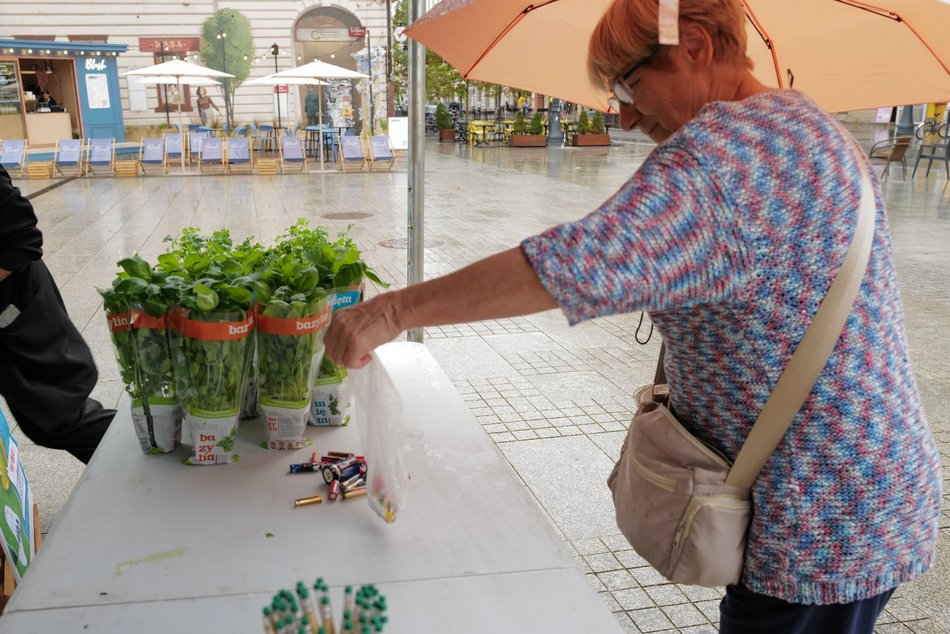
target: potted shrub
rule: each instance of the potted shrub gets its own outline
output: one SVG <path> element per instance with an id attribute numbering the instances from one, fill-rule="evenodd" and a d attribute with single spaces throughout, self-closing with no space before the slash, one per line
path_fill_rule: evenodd
<path id="1" fill-rule="evenodd" d="M 443 102 L 437 105 L 435 116 L 436 120 L 436 125 L 439 131 L 439 137 L 440 141 L 454 141 L 455 135 L 453 122 L 451 114 Z"/>
<path id="2" fill-rule="evenodd" d="M 543 147 L 547 145 L 548 138 L 544 133 L 544 128 L 541 116 L 541 113 L 535 113 L 530 122 L 526 123 L 524 114 L 520 111 L 516 118 L 509 141 L 510 147 Z"/>
<path id="3" fill-rule="evenodd" d="M 603 116 L 599 111 L 595 111 L 592 117 L 588 120 L 586 111 L 582 111 L 579 120 L 577 133 L 574 139 L 575 146 L 605 146 L 610 145 L 609 135 L 606 133 Z"/>

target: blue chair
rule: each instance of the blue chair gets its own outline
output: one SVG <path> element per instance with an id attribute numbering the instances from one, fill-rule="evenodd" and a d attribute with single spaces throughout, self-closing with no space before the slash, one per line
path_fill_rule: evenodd
<path id="1" fill-rule="evenodd" d="M 56 170 L 63 176 L 72 175 L 77 176 L 81 176 L 83 172 L 82 140 L 78 139 L 65 139 L 57 141 L 54 153 L 54 165 Z"/>
<path id="2" fill-rule="evenodd" d="M 87 176 L 91 172 L 96 175 L 97 169 L 104 170 L 108 170 L 114 174 L 115 148 L 113 138 L 100 139 L 89 139 L 87 147 L 87 156 L 85 164 L 85 172 Z"/>
<path id="3" fill-rule="evenodd" d="M 202 128 L 202 124 L 189 124 L 188 127 L 188 131 L 191 132 L 195 132 L 199 131 L 200 128 Z"/>
<path id="4" fill-rule="evenodd" d="M 203 167 L 220 167 L 223 172 L 226 168 L 226 164 L 223 149 L 222 141 L 219 137 L 201 137 L 197 150 L 197 160 L 200 173 Z"/>
<path id="5" fill-rule="evenodd" d="M 189 163 L 194 164 L 198 159 L 198 149 L 202 140 L 211 137 L 210 128 L 205 128 L 195 132 L 189 132 L 188 137 L 188 155 Z"/>
<path id="6" fill-rule="evenodd" d="M 182 156 L 183 148 L 183 136 L 179 133 L 167 133 L 164 138 L 164 162 L 163 164 L 165 173 L 167 173 L 168 169 L 173 162 L 180 164 L 180 160 Z"/>
<path id="7" fill-rule="evenodd" d="M 227 168 L 228 172 L 234 172 L 240 170 L 247 172 L 253 171 L 252 157 L 250 149 L 250 138 L 238 136 L 227 139 L 227 154 L 226 158 Z"/>
<path id="8" fill-rule="evenodd" d="M 277 151 L 276 142 L 276 138 L 274 126 L 268 125 L 260 125 L 258 131 L 258 150 L 263 151 Z"/>
<path id="9" fill-rule="evenodd" d="M 242 124 L 242 125 L 235 127 L 231 134 L 235 137 L 244 136 L 242 137 L 247 137 L 248 132 L 248 128 L 247 124 Z"/>
<path id="10" fill-rule="evenodd" d="M 144 172 L 148 173 L 148 167 L 160 167 L 164 173 L 168 170 L 165 164 L 165 144 L 162 138 L 143 138 L 140 144 L 139 159 L 141 165 Z"/>
<path id="11" fill-rule="evenodd" d="M 325 124 L 323 128 L 324 150 L 326 159 L 332 161 L 336 161 L 339 153 L 339 146 L 340 142 L 339 137 L 338 130 L 331 126 Z"/>
<path id="12" fill-rule="evenodd" d="M 0 154 L 0 164 L 8 171 L 18 170 L 22 176 L 25 172 L 28 161 L 26 152 L 27 142 L 24 140 L 8 140 L 3 142 Z"/>
<path id="13" fill-rule="evenodd" d="M 279 139 L 279 159 L 282 172 L 287 172 L 286 166 L 298 167 L 300 172 L 306 172 L 307 168 L 303 140 L 297 136 L 281 136 Z"/>

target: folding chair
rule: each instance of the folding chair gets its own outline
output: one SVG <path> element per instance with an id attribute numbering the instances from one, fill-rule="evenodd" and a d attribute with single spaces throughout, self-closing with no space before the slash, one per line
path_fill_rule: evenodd
<path id="1" fill-rule="evenodd" d="M 82 176 L 84 167 L 83 163 L 82 140 L 78 139 L 66 139 L 57 141 L 54 153 L 54 163 L 55 169 L 61 176 Z"/>
<path id="2" fill-rule="evenodd" d="M 347 135 L 342 137 L 341 142 L 339 156 L 339 167 L 340 171 L 361 171 L 367 164 L 367 160 L 364 153 L 361 137 Z"/>
<path id="3" fill-rule="evenodd" d="M 165 158 L 164 143 L 162 138 L 143 138 L 140 144 L 139 159 L 143 172 L 149 174 L 148 167 L 159 167 L 164 173 L 165 169 Z"/>
<path id="4" fill-rule="evenodd" d="M 167 174 L 169 167 L 173 165 L 180 165 L 183 150 L 182 135 L 179 133 L 169 133 L 164 136 L 164 154 L 163 171 Z"/>
<path id="5" fill-rule="evenodd" d="M 199 141 L 197 160 L 200 173 L 203 167 L 208 168 L 216 166 L 221 168 L 222 171 L 226 170 L 226 166 L 223 153 L 223 147 L 221 139 L 216 137 L 203 137 Z"/>
<path id="6" fill-rule="evenodd" d="M 370 171 L 377 171 L 377 169 L 385 169 L 392 170 L 395 164 L 395 158 L 390 144 L 390 140 L 388 136 L 374 136 L 370 138 L 370 152 L 371 154 L 369 167 Z"/>
<path id="7" fill-rule="evenodd" d="M 28 161 L 26 152 L 27 144 L 27 140 L 8 140 L 3 142 L 0 152 L 0 165 L 9 172 L 17 170 L 20 176 L 25 175 Z"/>
<path id="8" fill-rule="evenodd" d="M 243 171 L 249 173 L 253 171 L 252 156 L 250 149 L 250 140 L 246 137 L 233 137 L 226 140 L 227 146 L 226 163 L 228 172 Z"/>
<path id="9" fill-rule="evenodd" d="M 97 175 L 97 169 L 102 170 L 107 170 L 114 174 L 115 151 L 114 138 L 88 139 L 85 173 L 87 176 L 91 172 Z"/>
<path id="10" fill-rule="evenodd" d="M 303 141 L 300 137 L 294 136 L 279 136 L 278 149 L 280 165 L 282 173 L 287 171 L 286 165 L 299 166 L 298 171 L 303 172 L 307 171 L 306 157 L 303 145 Z"/>
<path id="11" fill-rule="evenodd" d="M 212 135 L 204 129 L 200 129 L 196 132 L 188 132 L 188 163 L 193 165 L 198 163 L 198 150 L 203 140 L 211 137 Z"/>

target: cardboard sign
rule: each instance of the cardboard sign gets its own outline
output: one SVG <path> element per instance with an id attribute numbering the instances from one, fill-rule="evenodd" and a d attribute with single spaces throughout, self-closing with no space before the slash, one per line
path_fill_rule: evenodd
<path id="1" fill-rule="evenodd" d="M 409 137 L 408 126 L 408 117 L 390 117 L 388 120 L 388 131 L 392 149 L 397 150 L 407 150 Z"/>
<path id="2" fill-rule="evenodd" d="M 59 163 L 66 164 L 79 164 L 81 153 L 81 141 L 77 140 L 65 140 L 60 142 L 57 160 Z"/>
<path id="3" fill-rule="evenodd" d="M 101 139 L 93 139 L 91 143 L 90 150 L 89 162 L 95 164 L 107 164 L 112 162 L 113 152 L 112 139 L 103 140 Z"/>
<path id="4" fill-rule="evenodd" d="M 389 145 L 389 138 L 385 136 L 372 136 L 370 140 L 371 151 L 374 159 L 392 159 L 393 155 Z"/>
<path id="5" fill-rule="evenodd" d="M 34 531 L 38 529 L 33 522 L 33 502 L 32 493 L 24 470 L 19 458 L 18 445 L 2 412 L 0 412 L 0 479 L 3 483 L 0 487 L 0 532 L 3 552 L 16 580 L 20 581 L 35 553 Z"/>
<path id="6" fill-rule="evenodd" d="M 161 162 L 163 159 L 163 143 L 161 138 L 147 138 L 143 140 L 143 149 L 142 158 L 143 162 Z"/>
<path id="7" fill-rule="evenodd" d="M 365 158 L 360 137 L 356 136 L 343 136 L 341 140 L 341 149 L 342 155 L 345 160 L 362 160 Z"/>

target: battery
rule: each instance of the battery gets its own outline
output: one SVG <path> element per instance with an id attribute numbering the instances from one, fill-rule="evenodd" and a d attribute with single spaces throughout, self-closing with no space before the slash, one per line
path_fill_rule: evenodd
<path id="1" fill-rule="evenodd" d="M 339 496 L 341 487 L 339 480 L 334 480 L 330 485 L 328 497 L 330 501 L 336 500 Z"/>

